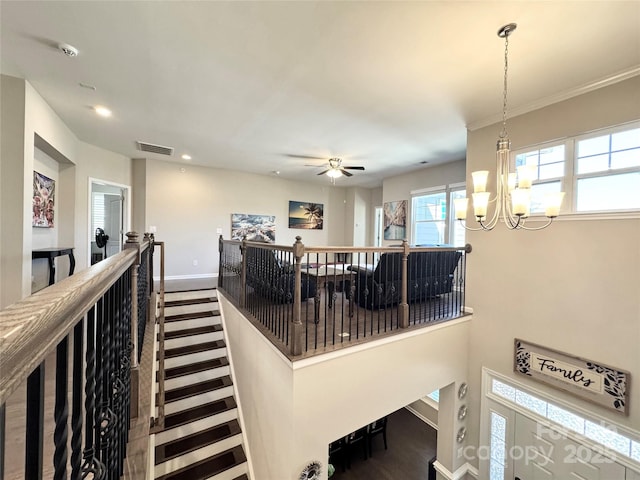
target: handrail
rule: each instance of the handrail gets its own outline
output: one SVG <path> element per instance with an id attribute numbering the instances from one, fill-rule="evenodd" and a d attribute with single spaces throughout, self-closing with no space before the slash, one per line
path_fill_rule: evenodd
<path id="1" fill-rule="evenodd" d="M 466 257 L 471 251 L 471 246 L 410 246 L 405 240 L 399 245 L 380 247 L 329 246 L 305 246 L 297 236 L 294 245 L 281 245 L 244 240 L 224 240 L 220 235 L 219 242 L 220 261 L 218 287 L 285 355 L 294 358 L 361 341 L 366 337 L 394 332 L 411 327 L 449 320 L 465 315 L 464 301 Z M 382 264 L 383 254 L 392 254 Z"/>
<path id="2" fill-rule="evenodd" d="M 126 270 L 136 263 L 138 251 L 125 250 L 36 293 L 9 306 L 0 313 L 0 388 L 0 405 L 4 404 L 8 398 L 36 367 L 42 363 L 64 337 L 68 335 L 80 317 L 86 313 L 105 293 Z M 141 252 L 149 248 L 149 241 L 141 243 Z"/>

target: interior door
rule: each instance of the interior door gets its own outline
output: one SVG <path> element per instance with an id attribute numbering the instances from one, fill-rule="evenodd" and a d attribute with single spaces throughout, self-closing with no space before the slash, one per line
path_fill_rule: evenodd
<path id="1" fill-rule="evenodd" d="M 545 426 L 541 426 L 535 421 L 516 412 L 515 419 L 515 436 L 514 447 L 510 450 L 514 465 L 514 480 L 604 480 L 625 479 L 625 467 L 604 456 L 600 453 L 572 440 L 565 435 Z"/>
<path id="2" fill-rule="evenodd" d="M 107 217 L 108 224 L 105 229 L 109 236 L 109 240 L 107 243 L 107 256 L 109 257 L 121 251 L 122 247 L 123 221 L 123 205 L 122 196 L 109 195 L 105 197 L 108 198 Z"/>

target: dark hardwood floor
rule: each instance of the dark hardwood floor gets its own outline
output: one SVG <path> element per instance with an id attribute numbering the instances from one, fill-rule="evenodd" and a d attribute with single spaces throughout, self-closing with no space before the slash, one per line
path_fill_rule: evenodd
<path id="1" fill-rule="evenodd" d="M 388 450 L 384 449 L 383 438 L 379 435 L 374 437 L 372 447 L 372 456 L 364 461 L 361 447 L 356 447 L 351 458 L 351 467 L 342 472 L 339 464 L 333 466 L 337 469 L 330 480 L 426 480 L 428 476 L 428 462 L 436 455 L 437 432 L 409 411 L 403 408 L 389 415 L 387 430 Z"/>

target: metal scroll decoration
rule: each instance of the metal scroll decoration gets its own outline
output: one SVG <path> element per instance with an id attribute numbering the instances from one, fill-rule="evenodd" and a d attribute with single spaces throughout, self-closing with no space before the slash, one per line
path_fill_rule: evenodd
<path id="1" fill-rule="evenodd" d="M 616 368 L 527 342 L 520 339 L 515 339 L 514 346 L 514 371 L 538 381 L 571 393 L 581 398 L 608 408 L 624 415 L 628 415 L 628 387 L 630 376 L 628 372 Z"/>
<path id="2" fill-rule="evenodd" d="M 304 468 L 299 476 L 299 480 L 319 480 L 321 473 L 321 464 L 317 461 L 313 461 Z"/>

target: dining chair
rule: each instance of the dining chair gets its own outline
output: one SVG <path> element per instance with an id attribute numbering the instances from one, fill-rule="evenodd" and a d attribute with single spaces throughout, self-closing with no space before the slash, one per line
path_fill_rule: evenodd
<path id="1" fill-rule="evenodd" d="M 384 416 L 368 425 L 366 431 L 367 444 L 369 455 L 370 457 L 372 454 L 372 442 L 373 438 L 377 435 L 382 435 L 384 444 L 385 450 L 387 450 L 387 439 L 386 430 L 388 417 Z"/>

